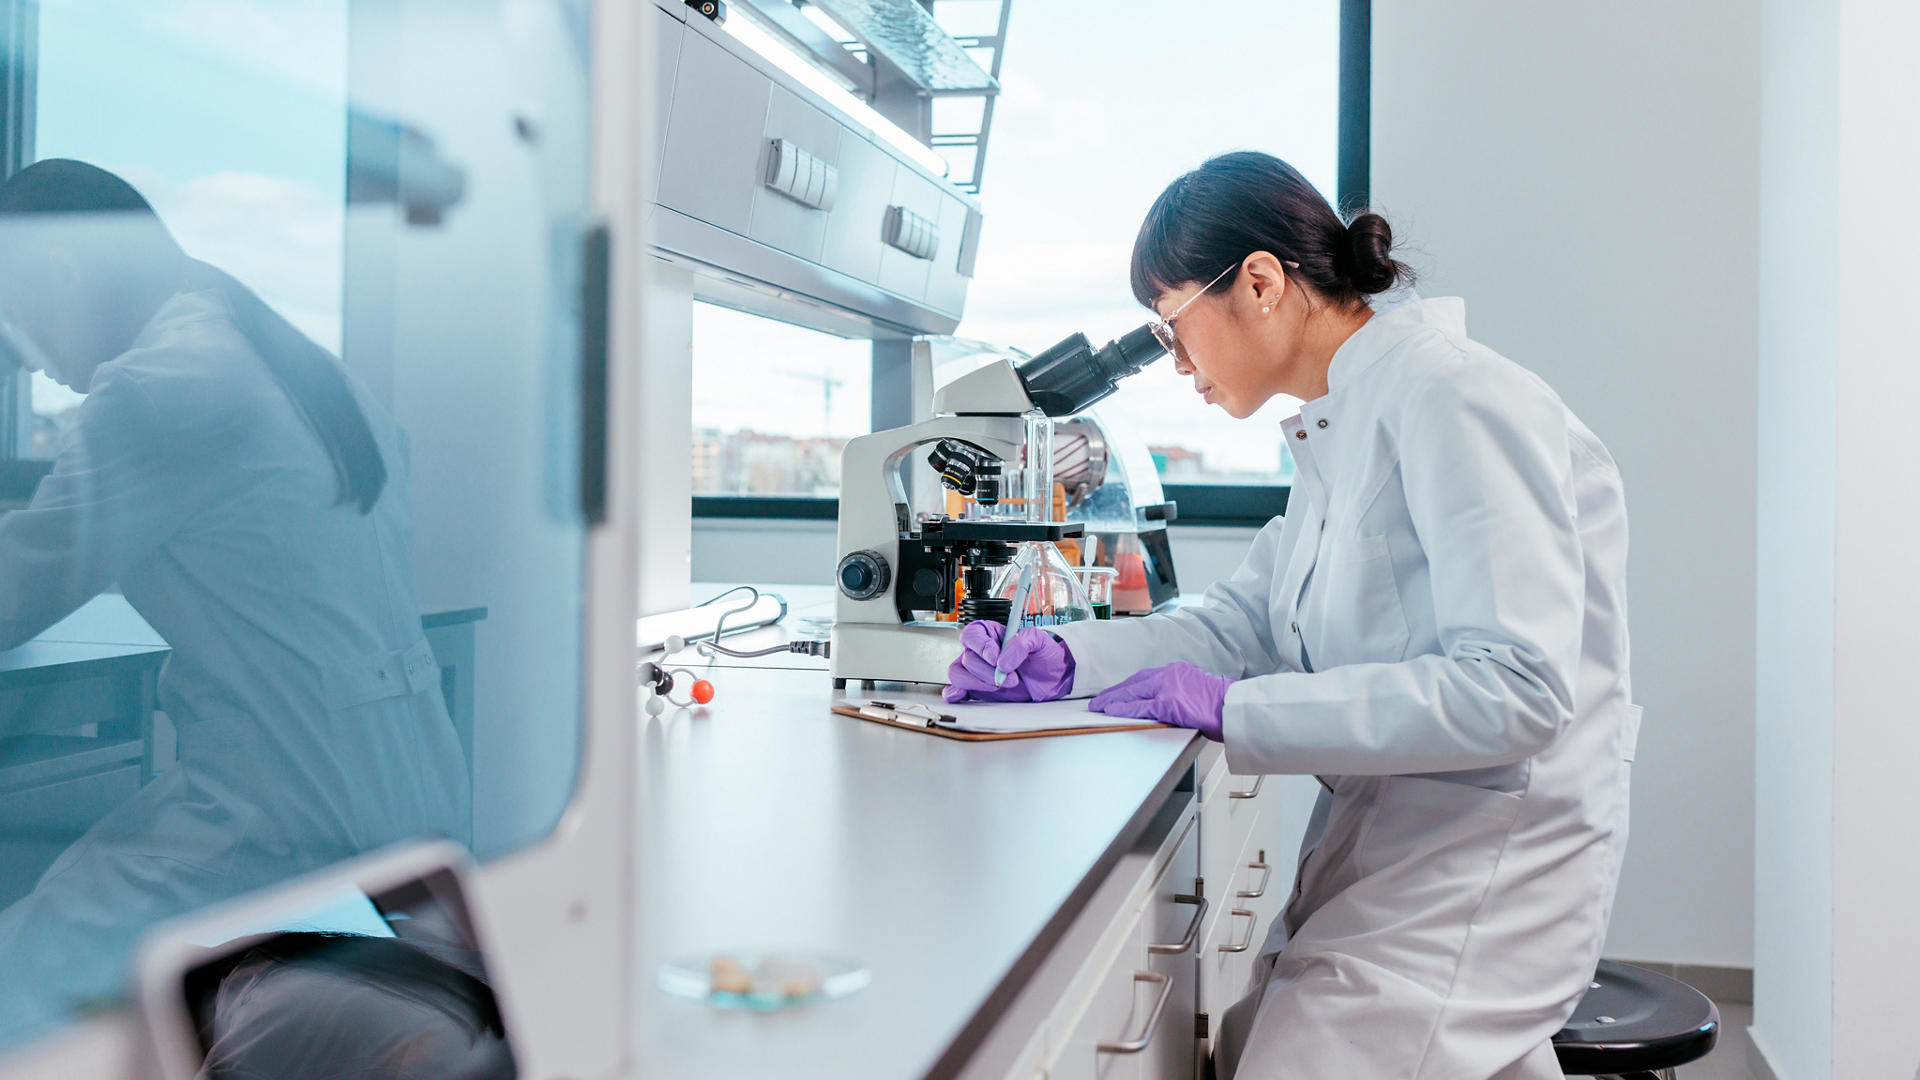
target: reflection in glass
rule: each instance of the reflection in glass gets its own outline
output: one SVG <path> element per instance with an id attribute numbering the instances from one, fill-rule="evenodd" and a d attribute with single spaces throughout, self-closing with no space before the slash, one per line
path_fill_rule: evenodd
<path id="1" fill-rule="evenodd" d="M 510 1080 L 517 1075 L 512 1047 L 485 959 L 452 876 L 443 871 L 372 898 L 353 890 L 344 903 L 310 921 L 329 929 L 294 928 L 246 936 L 206 949 L 181 981 L 203 1075 L 210 1080 L 257 1078 L 331 1080 Z"/>
<path id="2" fill-rule="evenodd" d="M 0 651 L 24 644 L 117 582 L 126 601 L 172 648 L 156 691 L 177 738 L 176 764 L 100 818 L 0 915 L 0 1041 L 115 990 L 122 958 L 146 924 L 411 836 L 469 837 L 468 766 L 442 697 L 439 671 L 423 633 L 412 572 L 412 505 L 405 434 L 338 360 L 230 275 L 185 253 L 143 197 L 119 177 L 79 161 L 39 161 L 0 185 L 0 318 L 17 361 L 84 395 L 53 467 L 27 507 L 0 517 Z"/>

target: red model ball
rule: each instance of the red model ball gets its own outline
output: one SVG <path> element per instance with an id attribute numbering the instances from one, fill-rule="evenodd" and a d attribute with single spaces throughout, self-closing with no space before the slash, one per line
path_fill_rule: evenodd
<path id="1" fill-rule="evenodd" d="M 691 695 L 695 702 L 703 705 L 711 702 L 716 694 L 712 683 L 704 679 L 694 682 L 691 688 Z"/>

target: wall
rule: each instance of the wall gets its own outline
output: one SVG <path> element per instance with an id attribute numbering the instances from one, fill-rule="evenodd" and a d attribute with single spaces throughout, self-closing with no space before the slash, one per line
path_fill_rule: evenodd
<path id="1" fill-rule="evenodd" d="M 1755 227 L 1759 149 L 1759 31 L 1748 2 L 1549 4 L 1375 0 L 1373 16 L 1373 202 L 1416 249 L 1427 296 L 1466 296 L 1467 332 L 1541 374 L 1612 449 L 1624 476 L 1632 534 L 1629 570 L 1635 694 L 1646 710 L 1634 780 L 1634 827 L 1607 954 L 1741 968 L 1753 959 L 1753 548 L 1755 520 Z"/>
<path id="2" fill-rule="evenodd" d="M 1913 625 L 1920 602 L 1920 565 L 1913 553 L 1920 531 L 1920 465 L 1913 448 L 1913 405 L 1920 393 L 1912 329 L 1912 253 L 1920 247 L 1920 224 L 1905 206 L 1920 184 L 1920 69 L 1913 63 L 1912 44 L 1920 38 L 1920 7 L 1907 0 L 1841 0 L 1838 22 L 1837 284 L 1834 438 L 1834 566 L 1832 846 L 1833 994 L 1832 1076 L 1912 1078 L 1920 1064 L 1920 1026 L 1913 1023 L 1913 962 L 1920 957 L 1920 920 L 1914 917 L 1914 897 L 1920 893 L 1920 851 L 1911 830 L 1920 817 L 1920 787 L 1912 778 L 1920 747 L 1912 678 L 1919 635 Z"/>
<path id="3" fill-rule="evenodd" d="M 1754 1042 L 1782 1080 L 1828 1076 L 1833 1046 L 1833 879 L 1835 551 L 1834 487 L 1837 338 L 1837 14 L 1821 0 L 1766 0 L 1764 21 L 1760 308 L 1757 450 L 1792 448 L 1769 454 L 1769 488 L 1791 495 L 1790 512 L 1765 515 L 1759 522 L 1756 657 L 1757 692 L 1756 801 Z"/>
<path id="4" fill-rule="evenodd" d="M 1635 825 L 1607 950 L 1611 956 L 1742 967 L 1752 961 L 1755 468 L 1755 394 L 1759 44 L 1757 4 L 1748 0 L 1517 5 L 1486 0 L 1375 0 L 1373 9 L 1372 176 L 1374 203 L 1417 248 L 1426 294 L 1465 296 L 1470 334 L 1543 375 L 1614 451 L 1625 479 L 1632 530 L 1630 573 L 1635 696 L 1646 708 L 1633 789 Z M 1768 447 L 1768 462 L 1792 450 Z"/>

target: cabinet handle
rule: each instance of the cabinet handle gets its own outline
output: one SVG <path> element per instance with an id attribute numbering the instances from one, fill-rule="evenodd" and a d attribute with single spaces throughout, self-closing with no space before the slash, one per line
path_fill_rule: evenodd
<path id="1" fill-rule="evenodd" d="M 1248 869 L 1264 871 L 1257 891 L 1240 891 L 1236 893 L 1237 898 L 1250 899 L 1257 899 L 1263 896 L 1269 887 L 1272 871 L 1271 865 L 1263 861 L 1258 861 L 1247 864 Z"/>
<path id="2" fill-rule="evenodd" d="M 1257 797 L 1264 783 L 1265 773 L 1255 777 L 1254 785 L 1246 791 L 1230 791 L 1227 796 L 1231 799 L 1251 799 Z"/>
<path id="3" fill-rule="evenodd" d="M 1161 1016 L 1171 995 L 1172 981 L 1170 977 L 1158 972 L 1136 972 L 1132 974 L 1135 982 L 1148 982 L 1160 984 L 1160 992 L 1146 1019 L 1142 1035 L 1137 1039 L 1124 1042 L 1100 1043 L 1096 1045 L 1097 1052 L 1117 1054 L 1134 1054 L 1145 1050 L 1151 1043 L 1157 1031 Z"/>
<path id="4" fill-rule="evenodd" d="M 611 314 L 611 232 L 607 224 L 596 224 L 584 235 L 581 251 L 579 346 L 579 498 L 582 517 L 588 526 L 602 525 L 607 520 L 610 416 L 609 387 Z"/>
<path id="5" fill-rule="evenodd" d="M 1221 944 L 1217 949 L 1223 953 L 1238 953 L 1246 951 L 1250 948 L 1257 926 L 1257 916 L 1254 912 L 1240 908 L 1235 908 L 1230 910 L 1230 915 L 1237 916 L 1246 916 L 1248 920 L 1248 928 L 1245 938 L 1237 945 Z"/>
<path id="6" fill-rule="evenodd" d="M 1147 949 L 1150 954 L 1171 955 L 1189 953 L 1193 948 L 1200 928 L 1209 909 L 1209 901 L 1199 896 L 1181 894 L 1173 896 L 1173 902 L 1177 904 L 1197 905 L 1191 924 L 1180 942 L 1172 944 L 1161 944 L 1147 943 Z"/>

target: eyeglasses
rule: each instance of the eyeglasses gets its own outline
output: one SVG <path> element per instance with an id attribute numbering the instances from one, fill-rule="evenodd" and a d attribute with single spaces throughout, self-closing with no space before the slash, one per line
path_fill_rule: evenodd
<path id="1" fill-rule="evenodd" d="M 1184 356 L 1173 324 L 1195 300 L 1204 295 L 1222 280 L 1239 268 L 1242 263 L 1236 262 L 1225 269 L 1206 285 L 1185 301 L 1164 320 L 1156 318 L 1149 320 L 1147 325 L 1155 338 L 1169 354 L 1177 358 Z"/>

